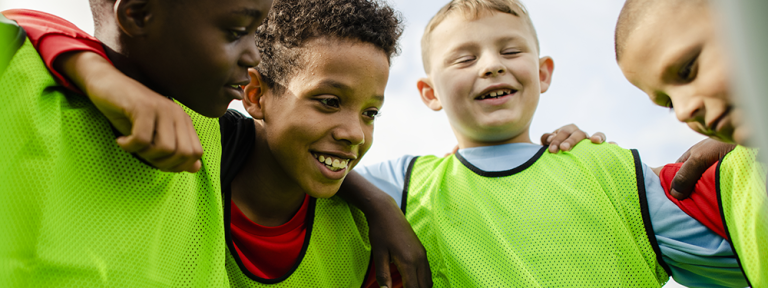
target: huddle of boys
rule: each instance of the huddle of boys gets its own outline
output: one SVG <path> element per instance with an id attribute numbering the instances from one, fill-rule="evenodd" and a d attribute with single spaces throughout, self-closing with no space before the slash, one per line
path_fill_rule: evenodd
<path id="1" fill-rule="evenodd" d="M 439 286 L 455 285 L 470 286 L 627 286 L 632 285 L 657 286 L 667 280 L 654 238 L 661 238 L 661 253 L 667 262 L 680 260 L 665 250 L 663 229 L 677 226 L 647 219 L 658 212 L 685 218 L 677 207 L 654 203 L 653 199 L 664 199 L 663 191 L 653 194 L 651 188 L 658 185 L 640 162 L 637 154 L 617 147 L 580 144 L 572 153 L 551 155 L 530 143 L 527 130 L 540 93 L 546 91 L 550 82 L 553 64 L 550 57 L 539 58 L 535 33 L 523 8 L 513 1 L 466 11 L 451 11 L 451 3 L 436 16 L 425 34 L 423 46 L 425 66 L 429 77 L 418 82 L 425 104 L 436 111 L 445 108 L 462 149 L 454 156 L 441 159 L 426 157 L 405 157 L 393 162 L 380 164 L 391 172 L 376 174 L 375 167 L 360 171 L 371 180 L 383 181 L 401 190 L 387 193 L 399 196 L 403 210 L 427 249 L 435 283 Z M 246 90 L 245 104 L 249 113 L 257 119 L 264 118 L 271 89 L 302 90 L 291 86 L 292 80 L 277 89 L 279 80 L 264 78 L 265 71 L 251 72 L 251 84 Z M 718 271 L 721 282 L 698 282 L 699 285 L 741 285 L 731 263 L 713 261 L 706 264 L 722 268 Z M 686 231 L 715 243 L 728 244 L 688 217 L 679 221 L 695 226 Z M 729 257 L 730 247 L 705 251 L 712 255 Z M 244 272 L 248 269 L 234 269 L 231 260 L 241 254 L 228 253 L 228 272 Z M 558 191 L 555 195 L 536 198 L 532 192 Z M 512 28 L 502 33 L 490 28 L 502 23 Z M 318 99 L 323 105 L 340 106 L 334 99 Z M 492 45 L 478 44 L 477 39 L 499 39 Z M 486 81 L 510 82 L 477 89 Z M 676 279 L 685 272 L 672 264 Z M 227 165 L 222 166 L 222 179 L 228 178 Z M 461 40 L 474 45 L 446 45 Z M 289 112 L 298 107 L 283 106 L 279 111 Z M 344 141 L 366 143 L 347 135 Z M 307 209 L 309 200 L 304 196 L 301 209 Z M 428 49 L 431 41 L 439 41 L 439 47 Z M 229 120 L 250 123 L 230 114 Z M 302 125 L 270 129 L 301 129 Z M 578 171 L 565 176 L 556 171 Z M 264 157 L 255 157 L 258 147 L 250 156 L 263 161 Z M 467 46 L 455 51 L 445 51 L 457 46 Z M 303 191 L 323 191 L 313 186 Z M 327 173 L 338 172 L 331 164 Z M 474 187 L 485 187 L 479 194 Z M 648 205 L 643 190 L 648 190 Z M 616 267 L 631 267 L 617 272 Z M 268 134 L 264 128 L 255 133 Z M 360 74 L 373 75 L 377 73 L 368 71 Z M 696 249 L 707 249 L 714 246 L 701 246 Z M 223 131 L 225 146 L 228 133 Z M 353 215 L 359 226 L 364 225 Z M 232 198 L 238 193 L 232 188 Z M 233 242 L 227 239 L 231 251 Z"/>
<path id="2" fill-rule="evenodd" d="M 629 0 L 624 6 L 616 28 L 616 51 L 617 61 L 627 79 L 648 95 L 651 100 L 658 105 L 673 109 L 679 121 L 687 124 L 691 129 L 714 139 L 739 145 L 708 170 L 696 186 L 697 190 L 691 198 L 680 202 L 695 209 L 715 211 L 715 223 L 721 225 L 720 230 L 731 242 L 750 285 L 754 287 L 768 287 L 768 245 L 768 197 L 765 186 L 766 168 L 755 160 L 758 151 L 741 145 L 749 145 L 751 132 L 738 104 L 732 99 L 728 73 L 729 69 L 728 54 L 714 21 L 717 12 L 710 7 L 706 1 L 693 0 L 683 1 L 641 1 Z"/>
<path id="3" fill-rule="evenodd" d="M 239 86 L 250 83 L 247 69 L 259 65 L 260 57 L 254 41 L 258 28 L 268 13 L 272 1 L 197 1 L 196 5 L 140 0 L 136 1 L 91 1 L 99 40 L 89 37 L 64 20 L 35 11 L 5 11 L 8 16 L 27 25 L 23 29 L 11 21 L 3 22 L 20 33 L 23 45 L 8 50 L 11 59 L 3 76 L 2 95 L 11 100 L 1 114 L 8 125 L 3 128 L 4 157 L 13 160 L 3 170 L 3 230 L 0 271 L 0 284 L 16 287 L 62 286 L 67 287 L 155 287 L 178 286 L 215 287 L 239 284 L 237 275 L 227 275 L 235 251 L 228 252 L 225 243 L 231 239 L 223 208 L 231 194 L 222 192 L 220 177 L 239 185 L 237 170 L 221 169 L 222 141 L 217 117 L 223 115 L 230 100 L 243 98 L 245 91 Z M 351 169 L 370 145 L 371 122 L 381 104 L 390 59 L 401 27 L 392 8 L 367 1 L 338 1 L 337 6 L 301 1 L 312 13 L 327 7 L 323 21 L 359 21 L 372 13 L 391 25 L 358 25 L 363 32 L 345 29 L 324 46 L 362 52 L 368 57 L 360 65 L 373 63 L 373 71 L 360 69 L 339 74 L 339 67 L 320 63 L 313 72 L 326 72 L 324 85 L 346 84 L 346 104 L 339 105 L 339 99 L 303 99 L 292 102 L 263 86 L 255 94 L 263 110 L 262 129 L 255 147 L 266 149 L 297 141 L 284 132 L 296 128 L 285 125 L 289 111 L 314 107 L 319 119 L 342 115 L 342 120 L 313 135 L 320 153 L 344 152 Z M 430 286 L 430 275 L 423 249 L 403 218 L 404 235 L 391 217 L 381 217 L 384 229 L 368 231 L 366 226 L 377 222 L 340 200 L 324 198 L 321 221 L 299 227 L 301 255 L 294 255 L 295 265 L 273 279 L 255 279 L 244 285 L 256 286 L 274 283 L 297 286 L 362 286 L 373 247 L 368 243 L 368 233 L 386 248 L 386 264 L 390 256 L 404 270 L 403 279 L 409 287 Z M 297 179 L 273 172 L 286 157 L 271 150 L 258 156 L 261 166 L 245 165 L 273 178 L 266 184 L 287 183 L 295 186 L 320 184 L 312 187 L 267 187 L 295 196 L 302 190 L 320 193 L 336 193 L 346 172 L 328 168 L 322 182 L 315 179 Z M 148 88 L 174 97 L 175 103 L 152 92 L 152 99 L 164 104 L 149 124 L 151 141 L 143 148 L 135 133 L 147 116 L 125 108 Z M 57 66 L 93 100 L 89 101 L 58 87 L 45 66 Z M 361 196 L 360 208 L 383 209 L 375 213 L 397 214 L 400 210 L 390 201 L 372 201 L 364 189 L 357 189 L 350 199 Z M 315 203 L 303 191 L 299 197 L 285 197 L 264 205 L 305 207 L 308 220 L 314 218 Z M 43 63 L 32 45 L 56 38 L 70 44 L 53 47 Z M 104 74 L 118 70 L 122 82 L 98 83 L 91 73 Z M 66 65 L 54 60 L 63 53 L 82 50 L 96 52 L 62 56 Z M 342 262 L 331 266 L 332 274 L 322 274 L 329 258 Z M 271 219 L 252 216 L 269 224 L 285 216 L 274 212 Z M 165 173 L 144 163 L 170 171 L 198 171 L 194 173 Z M 356 14 L 334 9 L 345 6 L 363 14 Z M 270 74 L 276 81 L 295 76 Z M 179 119 L 163 118 L 176 112 L 185 115 Z M 193 144 L 200 145 L 205 155 L 199 163 L 200 154 Z M 165 71 L 182 67 L 184 73 Z M 123 108 L 114 119 L 109 113 Z M 319 39 L 331 32 L 319 30 Z M 367 79 L 345 77 L 355 73 Z M 350 279 L 328 278 L 340 274 Z M 294 12 L 294 7 L 276 6 Z M 172 147 L 163 146 L 170 138 Z M 29 40 L 23 35 L 30 30 Z M 352 116 L 366 121 L 353 121 Z"/>

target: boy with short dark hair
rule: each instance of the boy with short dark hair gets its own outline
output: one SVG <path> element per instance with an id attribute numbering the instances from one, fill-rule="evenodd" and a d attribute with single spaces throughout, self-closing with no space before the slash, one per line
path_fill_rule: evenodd
<path id="1" fill-rule="evenodd" d="M 368 167 L 360 173 L 400 201 L 404 213 L 427 250 L 436 286 L 479 287 L 483 286 L 516 287 L 580 286 L 595 287 L 661 286 L 671 273 L 680 284 L 698 286 L 743 286 L 745 282 L 726 240 L 687 215 L 667 199 L 654 173 L 641 162 L 636 151 L 625 150 L 613 145 L 579 144 L 570 153 L 544 154 L 545 148 L 531 143 L 528 129 L 540 95 L 549 89 L 554 61 L 549 57 L 540 57 L 535 30 L 523 6 L 514 0 L 455 0 L 444 6 L 428 24 L 422 39 L 422 53 L 427 77 L 418 81 L 421 98 L 430 109 L 446 111 L 460 148 L 456 155 L 443 158 L 407 156 L 394 161 Z"/>
<path id="2" fill-rule="evenodd" d="M 690 199 L 677 201 L 692 214 L 700 214 L 731 242 L 750 285 L 754 287 L 768 286 L 768 278 L 765 273 L 768 267 L 768 198 L 766 191 L 766 170 L 764 165 L 756 161 L 757 150 L 741 146 L 750 143 L 750 130 L 738 104 L 732 99 L 728 73 L 729 65 L 726 55 L 725 43 L 717 31 L 714 19 L 715 12 L 705 0 L 677 0 L 671 1 L 629 0 L 624 5 L 616 27 L 616 51 L 617 61 L 627 79 L 646 93 L 655 104 L 673 109 L 679 121 L 686 123 L 690 128 L 715 140 L 739 144 L 734 150 L 723 157 L 717 165 L 713 165 L 696 185 L 696 191 Z M 667 178 L 679 167 L 667 166 L 660 173 Z M 671 185 L 667 185 L 667 190 L 672 190 Z"/>

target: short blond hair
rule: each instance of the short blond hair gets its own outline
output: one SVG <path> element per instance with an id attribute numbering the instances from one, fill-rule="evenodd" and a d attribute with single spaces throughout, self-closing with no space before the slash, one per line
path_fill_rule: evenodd
<path id="1" fill-rule="evenodd" d="M 429 40 L 431 32 L 452 13 L 461 13 L 469 19 L 473 20 L 482 17 L 484 12 L 498 12 L 510 14 L 523 18 L 535 40 L 537 53 L 539 52 L 539 41 L 534 26 L 524 5 L 519 0 L 452 0 L 438 11 L 432 18 L 427 25 L 421 40 L 422 58 L 425 72 L 429 74 Z"/>

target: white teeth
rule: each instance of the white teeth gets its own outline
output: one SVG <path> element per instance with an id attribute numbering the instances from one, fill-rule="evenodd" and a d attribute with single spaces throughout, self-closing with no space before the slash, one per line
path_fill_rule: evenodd
<path id="1" fill-rule="evenodd" d="M 492 97 L 496 97 L 497 95 L 497 93 L 495 92 L 491 92 L 489 95 Z"/>
<path id="2" fill-rule="evenodd" d="M 327 157 L 323 155 L 313 154 L 313 156 L 319 161 L 327 166 L 330 170 L 334 171 L 338 171 L 347 167 L 349 162 L 349 159 L 343 159 L 333 158 L 329 156 Z"/>

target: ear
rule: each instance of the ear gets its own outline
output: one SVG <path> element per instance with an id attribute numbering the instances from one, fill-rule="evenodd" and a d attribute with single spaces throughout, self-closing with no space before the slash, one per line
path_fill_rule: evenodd
<path id="1" fill-rule="evenodd" d="M 260 74 L 255 68 L 249 68 L 248 71 L 251 81 L 244 89 L 245 95 L 243 101 L 243 105 L 247 112 L 255 119 L 264 120 L 265 111 L 264 113 L 265 96 L 270 88 L 264 83 Z"/>
<path id="2" fill-rule="evenodd" d="M 548 56 L 540 58 L 539 68 L 540 84 L 540 89 L 541 89 L 540 93 L 546 92 L 550 86 L 552 80 L 552 76 L 554 67 L 554 63 L 552 58 Z"/>
<path id="3" fill-rule="evenodd" d="M 433 87 L 429 78 L 420 78 L 417 83 L 417 87 L 419 91 L 421 99 L 431 110 L 435 111 L 439 111 L 443 108 L 439 100 L 435 95 L 435 91 Z"/>
<path id="4" fill-rule="evenodd" d="M 150 0 L 116 0 L 114 7 L 114 14 L 118 24 L 122 31 L 131 37 L 142 36 L 146 34 L 146 29 L 147 23 L 151 20 L 152 16 L 150 9 Z"/>

